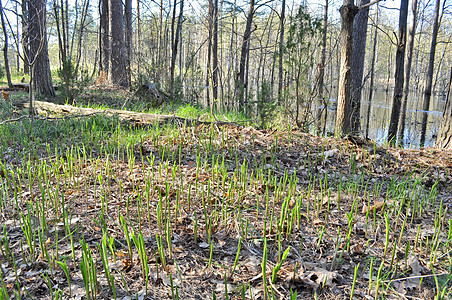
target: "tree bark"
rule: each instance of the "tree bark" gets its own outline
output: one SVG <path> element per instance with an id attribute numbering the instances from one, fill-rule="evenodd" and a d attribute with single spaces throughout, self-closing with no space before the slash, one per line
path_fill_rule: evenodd
<path id="1" fill-rule="evenodd" d="M 363 82 L 363 77 L 367 32 L 367 28 L 369 9 L 368 7 L 359 11 L 354 20 L 353 27 L 353 56 L 351 70 L 351 87 L 352 91 L 351 112 L 351 131 L 357 133 L 360 129 L 360 116 L 361 98 Z M 367 5 L 371 0 L 358 0 L 357 5 L 359 7 L 363 5 Z"/>
<path id="2" fill-rule="evenodd" d="M 420 146 L 423 147 L 425 143 L 428 115 L 427 111 L 429 110 L 432 90 L 432 85 L 434 65 L 436 48 L 438 31 L 439 27 L 439 22 L 440 0 L 436 0 L 434 18 L 433 26 L 432 31 L 432 38 L 431 43 L 429 60 L 428 69 L 426 77 L 426 81 L 424 90 L 423 105 L 423 112 L 421 125 L 421 129 Z"/>
<path id="3" fill-rule="evenodd" d="M 412 15 L 411 24 L 409 30 L 409 34 L 407 44 L 407 49 L 405 65 L 405 74 L 403 91 L 402 100 L 402 104 L 398 127 L 398 138 L 399 144 L 403 145 L 406 117 L 407 102 L 409 93 L 410 84 L 411 68 L 412 62 L 414 41 L 416 29 L 417 22 L 417 18 L 418 0 L 413 0 L 412 5 Z"/>
<path id="4" fill-rule="evenodd" d="M 376 52 L 377 41 L 378 33 L 379 9 L 379 6 L 378 3 L 376 9 L 375 24 L 373 42 L 372 52 L 371 65 L 370 75 L 369 94 L 367 111 L 366 126 L 365 134 L 367 139 L 369 135 L 369 130 L 370 118 L 372 103 L 374 87 L 375 70 Z"/>
<path id="5" fill-rule="evenodd" d="M 101 37 L 100 46 L 100 51 L 99 68 L 101 72 L 107 72 L 109 68 L 110 55 L 109 32 L 109 21 L 108 23 L 109 17 L 108 0 L 98 0 L 101 2 L 100 9 L 100 33 Z"/>
<path id="6" fill-rule="evenodd" d="M 125 34 L 126 58 L 126 68 L 127 78 L 128 82 L 131 82 L 131 72 L 132 50 L 132 46 L 133 48 L 132 39 L 133 34 L 132 21 L 132 0 L 125 0 L 125 16 L 126 30 Z"/>
<path id="7" fill-rule="evenodd" d="M 29 5 L 28 4 L 29 0 L 22 0 L 21 4 L 22 16 L 22 39 L 21 39 L 23 51 L 23 55 L 24 57 L 28 57 L 30 55 L 29 51 L 29 47 L 28 26 L 28 20 L 29 18 L 28 13 L 28 9 Z M 24 74 L 29 74 L 29 66 L 28 62 L 24 62 Z"/>
<path id="8" fill-rule="evenodd" d="M 2 29 L 4 33 L 4 48 L 3 46 L 4 62 L 5 69 L 8 85 L 11 88 L 13 85 L 11 79 L 11 75 L 9 66 L 8 53 L 8 35 L 6 29 L 5 20 L 4 22 L 3 8 L 1 0 L 0 1 L 0 15 L 1 19 Z"/>
<path id="9" fill-rule="evenodd" d="M 172 54 L 171 58 L 170 81 L 170 88 L 171 96 L 174 100 L 175 92 L 174 81 L 175 67 L 177 56 L 177 52 L 181 27 L 182 26 L 183 8 L 184 4 L 184 0 L 180 0 L 180 10 L 177 22 L 177 28 L 174 28 L 175 24 L 176 8 L 177 0 L 175 0 L 174 3 L 173 13 L 172 28 Z"/>
<path id="10" fill-rule="evenodd" d="M 28 58 L 28 63 L 33 69 L 33 83 L 37 92 L 42 95 L 49 96 L 54 96 L 55 94 L 52 82 L 48 52 L 48 48 L 46 30 L 46 9 L 45 0 L 31 0 L 29 3 L 29 30 L 30 54 Z"/>
<path id="11" fill-rule="evenodd" d="M 58 4 L 56 0 L 55 0 L 53 4 L 54 14 L 55 21 L 57 30 L 58 42 L 59 50 L 59 54 L 60 62 L 63 62 L 66 60 L 66 54 L 64 46 L 63 48 L 62 31 L 60 26 L 59 9 Z M 61 67 L 61 63 L 60 64 Z"/>
<path id="12" fill-rule="evenodd" d="M 218 60 L 218 0 L 213 0 L 213 30 L 212 35 L 213 33 L 212 48 L 212 72 L 213 89 L 212 87 L 213 95 L 213 101 L 217 101 L 218 99 L 218 77 L 219 73 Z"/>
<path id="13" fill-rule="evenodd" d="M 395 83 L 393 99 L 393 103 L 391 113 L 390 122 L 388 132 L 388 140 L 391 144 L 395 145 L 397 136 L 396 137 L 397 131 L 399 118 L 400 116 L 401 102 L 403 94 L 404 80 L 404 63 L 405 55 L 407 23 L 408 7 L 408 0 L 401 0 L 400 9 L 399 20 L 399 24 L 398 41 L 396 53 Z"/>
<path id="14" fill-rule="evenodd" d="M 90 0 L 84 0 L 80 25 L 78 37 L 77 50 L 77 54 L 75 70 L 75 75 L 77 76 L 81 59 L 82 55 L 82 42 L 84 37 L 85 37 L 84 33 L 86 18 L 88 13 L 89 3 Z"/>
<path id="15" fill-rule="evenodd" d="M 141 49 L 141 24 L 140 5 L 140 0 L 136 0 L 136 10 L 137 14 L 136 25 L 136 52 L 135 56 L 138 58 L 136 58 L 137 66 L 137 73 L 140 74 L 140 68 L 141 60 L 140 62 L 141 56 L 140 57 Z"/>
<path id="16" fill-rule="evenodd" d="M 319 127 L 318 134 L 325 135 L 327 113 L 328 109 L 328 99 L 325 99 L 324 91 L 325 73 L 326 52 L 327 42 L 328 17 L 328 12 L 329 0 L 325 0 L 324 8 L 322 40 L 321 49 L 321 56 L 319 65 L 318 84 L 318 92 L 319 102 L 318 117 Z M 280 60 L 280 66 L 282 63 Z M 322 114 L 324 118 L 322 119 Z"/>
<path id="17" fill-rule="evenodd" d="M 280 28 L 279 43 L 278 72 L 278 102 L 280 106 L 283 101 L 282 89 L 283 85 L 283 62 L 284 40 L 284 29 L 285 17 L 286 1 L 282 0 L 281 14 L 280 17 Z M 327 22 L 324 17 L 324 37 L 326 40 L 326 30 Z M 327 15 L 328 0 L 326 0 L 325 9 Z M 325 50 L 324 46 L 322 44 L 322 51 Z M 322 84 L 323 82 L 323 74 L 322 76 Z M 323 68 L 320 69 L 323 71 Z M 323 56 L 324 52 L 322 52 Z M 323 62 L 324 64 L 324 59 Z"/>
<path id="18" fill-rule="evenodd" d="M 450 74 L 449 85 L 446 98 L 446 105 L 443 113 L 443 117 L 440 126 L 437 139 L 435 143 L 435 147 L 448 149 L 452 149 L 452 103 L 451 99 L 452 95 L 452 68 L 451 66 Z"/>
<path id="19" fill-rule="evenodd" d="M 109 36 L 110 56 L 108 74 L 108 79 L 111 84 L 121 86 L 127 88 L 130 86 L 127 76 L 126 69 L 124 42 L 124 29 L 123 6 L 121 0 L 108 0 Z"/>
<path id="20" fill-rule="evenodd" d="M 244 105 L 244 100 L 247 88 L 248 80 L 245 75 L 246 69 L 247 58 L 249 54 L 250 44 L 251 31 L 252 23 L 255 11 L 255 0 L 250 0 L 249 8 L 246 20 L 246 25 L 244 33 L 243 38 L 241 49 L 241 53 L 239 65 L 239 71 L 237 75 L 236 92 L 238 96 L 239 105 L 239 109 L 243 111 Z"/>
<path id="21" fill-rule="evenodd" d="M 352 128 L 351 123 L 351 68 L 353 52 L 353 25 L 354 19 L 358 11 L 358 7 L 355 5 L 353 0 L 344 0 L 343 4 L 340 9 L 341 19 L 341 56 L 338 92 L 338 98 L 335 131 L 335 136 L 343 136 L 349 134 Z"/>

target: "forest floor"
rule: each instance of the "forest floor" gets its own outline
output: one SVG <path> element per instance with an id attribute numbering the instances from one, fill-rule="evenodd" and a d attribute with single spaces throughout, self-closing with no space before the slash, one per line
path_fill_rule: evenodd
<path id="1" fill-rule="evenodd" d="M 0 150 L 0 299 L 332 299 L 445 299 L 452 295 L 452 219 L 452 152 L 435 149 L 407 150 L 382 146 L 354 137 L 347 139 L 321 138 L 294 130 L 260 130 L 253 127 L 230 124 L 200 124 L 184 122 L 179 119 L 166 123 L 139 124 L 100 114 L 83 117 L 23 119 L 2 123 L 6 119 L 18 119 L 24 112 L 0 101 Z"/>

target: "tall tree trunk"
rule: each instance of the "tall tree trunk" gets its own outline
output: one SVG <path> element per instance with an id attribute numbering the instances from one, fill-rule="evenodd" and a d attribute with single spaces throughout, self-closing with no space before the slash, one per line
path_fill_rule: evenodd
<path id="1" fill-rule="evenodd" d="M 370 117 L 372 104 L 374 88 L 375 68 L 376 55 L 376 51 L 378 32 L 379 10 L 379 6 L 378 3 L 376 9 L 375 24 L 373 40 L 372 53 L 371 64 L 370 75 L 369 94 L 367 111 L 365 135 L 367 139 L 369 135 L 369 131 Z"/>
<path id="2" fill-rule="evenodd" d="M 29 31 L 30 53 L 28 60 L 29 65 L 33 68 L 33 83 L 37 92 L 42 95 L 50 96 L 54 96 L 55 94 L 52 82 L 48 52 L 48 48 L 46 30 L 46 9 L 45 0 L 33 0 L 29 2 Z"/>
<path id="3" fill-rule="evenodd" d="M 231 78 L 234 78 L 231 75 L 234 69 L 233 65 L 234 55 L 233 49 L 234 49 L 235 22 L 236 18 L 236 0 L 234 0 L 232 12 L 231 28 L 230 35 L 229 53 L 228 56 L 227 72 L 228 88 L 228 93 L 230 98 L 233 98 L 228 101 L 232 101 L 235 100 L 234 97 L 235 93 L 231 92 L 231 88 L 234 86 L 231 82 Z M 231 102 L 230 102 L 228 103 L 227 103 L 226 107 L 231 107 Z"/>
<path id="4" fill-rule="evenodd" d="M 212 67 L 213 71 L 212 75 L 213 87 L 213 101 L 217 101 L 218 99 L 218 78 L 219 74 L 218 59 L 218 8 L 218 0 L 213 0 L 213 30 L 212 35 L 213 33 L 212 54 Z"/>
<path id="5" fill-rule="evenodd" d="M 22 39 L 21 39 L 23 51 L 23 56 L 25 57 L 29 57 L 30 53 L 29 52 L 29 42 L 28 29 L 28 25 L 29 15 L 28 17 L 29 0 L 22 0 L 21 4 L 22 16 Z M 24 74 L 29 74 L 29 66 L 28 61 L 24 62 Z"/>
<path id="6" fill-rule="evenodd" d="M 325 71 L 326 54 L 327 40 L 328 18 L 328 12 L 329 0 L 325 0 L 324 8 L 323 25 L 321 52 L 321 56 L 319 65 L 318 86 L 319 108 L 318 115 L 319 129 L 318 134 L 325 135 L 327 113 L 328 107 L 327 108 L 328 103 L 328 99 L 326 99 L 324 93 Z M 325 117 L 322 121 L 322 114 Z M 281 60 L 279 64 L 282 64 Z"/>
<path id="7" fill-rule="evenodd" d="M 432 30 L 432 37 L 430 51 L 429 61 L 428 68 L 424 90 L 423 107 L 423 112 L 421 125 L 421 129 L 420 146 L 423 147 L 425 143 L 428 115 L 427 111 L 429 110 L 432 90 L 432 85 L 434 66 L 436 48 L 439 25 L 440 0 L 436 0 L 435 8 L 434 19 Z"/>
<path id="8" fill-rule="evenodd" d="M 72 31 L 70 47 L 69 54 L 69 56 L 72 60 L 73 56 L 74 44 L 76 32 L 76 29 L 79 17 L 79 9 L 78 0 L 75 0 L 74 7 L 75 12 L 75 16 L 73 18 L 74 22 L 74 26 Z M 69 41 L 69 31 L 68 31 L 67 35 Z M 66 28 L 69 30 L 69 26 Z"/>
<path id="9" fill-rule="evenodd" d="M 2 29 L 4 33 L 4 48 L 3 46 L 4 62 L 5 69 L 8 85 L 9 87 L 13 87 L 13 85 L 11 79 L 11 75 L 9 66 L 8 53 L 8 35 L 6 29 L 5 20 L 4 22 L 3 8 L 1 0 L 0 1 L 0 15 L 1 19 Z"/>
<path id="10" fill-rule="evenodd" d="M 352 91 L 351 112 L 351 128 L 352 132 L 357 133 L 360 129 L 360 116 L 361 98 L 363 82 L 363 77 L 367 32 L 367 28 L 369 8 L 366 8 L 359 11 L 354 20 L 353 27 L 353 56 L 351 70 L 351 87 Z M 371 0 L 358 0 L 357 5 L 359 7 L 368 4 Z"/>
<path id="11" fill-rule="evenodd" d="M 206 103 L 208 107 L 211 107 L 210 94 L 210 77 L 212 72 L 211 69 L 212 44 L 213 30 L 213 16 L 214 12 L 213 5 L 213 0 L 208 0 L 208 28 L 207 53 L 206 74 L 205 73 L 206 79 L 205 83 L 206 89 Z"/>
<path id="12" fill-rule="evenodd" d="M 442 119 L 438 133 L 437 139 L 435 143 L 435 147 L 448 149 L 452 149 L 452 103 L 451 99 L 452 95 L 452 68 L 451 66 L 449 83 L 447 92 L 445 109 L 444 110 Z"/>
<path id="13" fill-rule="evenodd" d="M 136 0 L 136 11 L 137 15 L 136 24 L 136 54 L 137 60 L 136 58 L 137 66 L 137 73 L 140 74 L 140 66 L 141 62 L 140 59 L 141 59 L 140 55 L 141 51 L 141 24 L 140 5 L 140 0 Z"/>
<path id="14" fill-rule="evenodd" d="M 81 59 L 82 55 L 82 43 L 84 36 L 85 38 L 84 31 L 86 24 L 86 18 L 88 13 L 89 3 L 90 0 L 84 0 L 84 4 L 83 6 L 81 20 L 79 30 L 77 48 L 77 56 L 76 61 L 75 72 L 76 76 L 77 76 Z"/>
<path id="15" fill-rule="evenodd" d="M 101 10 L 100 17 L 100 25 L 101 39 L 100 44 L 101 42 L 100 51 L 99 68 L 101 72 L 107 73 L 109 69 L 110 54 L 109 31 L 110 33 L 109 26 L 109 0 L 98 0 L 101 2 L 100 9 Z"/>
<path id="16" fill-rule="evenodd" d="M 405 57 L 406 37 L 407 26 L 408 4 L 408 0 L 401 0 L 400 8 L 399 21 L 398 43 L 397 46 L 396 55 L 395 82 L 394 88 L 393 103 L 392 107 L 389 127 L 388 132 L 388 141 L 393 145 L 396 143 L 398 123 L 400 115 L 401 102 L 403 94 L 404 80 L 404 61 Z"/>
<path id="17" fill-rule="evenodd" d="M 126 55 L 126 68 L 127 78 L 128 82 L 131 82 L 131 72 L 132 50 L 132 46 L 133 48 L 132 39 L 133 34 L 132 23 L 132 0 L 125 0 L 125 18 L 126 28 L 125 33 Z"/>
<path id="18" fill-rule="evenodd" d="M 355 5 L 353 0 L 344 0 L 343 4 L 340 9 L 341 19 L 341 56 L 338 92 L 338 98 L 335 131 L 335 136 L 341 136 L 349 134 L 352 128 L 351 125 L 351 70 L 353 51 L 353 25 L 354 19 L 358 11 L 358 7 Z"/>
<path id="19" fill-rule="evenodd" d="M 19 31 L 19 13 L 18 9 L 19 1 L 16 1 L 15 4 L 16 23 L 16 36 L 17 40 L 20 40 Z M 19 75 L 20 71 L 20 54 L 18 50 L 20 48 L 17 48 L 16 55 L 16 60 L 17 72 Z"/>
<path id="20" fill-rule="evenodd" d="M 63 45 L 62 34 L 62 30 L 60 26 L 60 22 L 59 13 L 60 7 L 59 9 L 58 4 L 56 0 L 55 0 L 53 4 L 54 16 L 57 30 L 58 42 L 59 49 L 60 67 L 62 62 L 66 61 L 66 53 L 65 49 Z"/>
<path id="21" fill-rule="evenodd" d="M 255 0 L 250 0 L 249 8 L 246 20 L 246 25 L 244 33 L 243 38 L 241 49 L 241 53 L 239 65 L 239 71 L 237 75 L 236 90 L 238 97 L 239 105 L 239 109 L 243 111 L 244 105 L 244 101 L 245 95 L 247 88 L 248 80 L 246 76 L 245 77 L 247 57 L 249 56 L 251 31 L 252 23 L 255 11 Z"/>
<path id="22" fill-rule="evenodd" d="M 109 36 L 110 56 L 108 74 L 108 79 L 111 84 L 128 88 L 130 84 L 127 77 L 125 56 L 124 41 L 123 5 L 121 0 L 108 0 L 109 18 Z"/>
<path id="23" fill-rule="evenodd" d="M 282 89 L 283 85 L 283 62 L 284 40 L 284 29 L 285 17 L 286 1 L 282 0 L 282 3 L 280 19 L 280 25 L 279 46 L 279 51 L 278 64 L 279 62 L 278 71 L 278 103 L 281 105 L 283 101 Z M 325 32 L 324 34 L 324 38 L 326 38 L 326 27 L 325 18 L 324 20 L 324 28 Z M 329 7 L 328 6 L 328 0 L 326 0 L 326 7 Z"/>
<path id="24" fill-rule="evenodd" d="M 175 93 L 174 82 L 175 67 L 177 56 L 177 51 L 178 47 L 179 39 L 182 23 L 183 12 L 184 0 L 180 0 L 180 10 L 176 29 L 175 26 L 176 6 L 177 0 L 175 0 L 174 3 L 173 11 L 172 30 L 172 50 L 170 76 L 170 88 L 171 96 L 174 100 Z"/>
<path id="25" fill-rule="evenodd" d="M 405 74 L 403 91 L 402 100 L 402 104 L 398 127 L 398 138 L 399 144 L 403 145 L 406 117 L 407 103 L 409 92 L 410 85 L 411 67 L 413 52 L 414 41 L 416 29 L 417 18 L 418 0 L 413 0 L 412 5 L 412 15 L 411 24 L 409 30 L 409 34 L 407 44 L 407 49 L 405 65 Z"/>

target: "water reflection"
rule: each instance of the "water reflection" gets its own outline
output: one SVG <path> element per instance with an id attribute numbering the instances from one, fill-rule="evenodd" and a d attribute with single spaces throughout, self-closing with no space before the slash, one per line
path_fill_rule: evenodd
<path id="1" fill-rule="evenodd" d="M 379 144 L 385 144 L 387 137 L 387 133 L 391 113 L 393 92 L 389 90 L 375 90 L 370 110 L 370 116 L 368 137 Z M 426 111 L 422 110 L 423 101 L 423 97 L 421 93 L 410 93 L 407 107 L 404 143 L 405 148 L 420 148 L 420 142 L 422 115 Z M 432 95 L 429 112 L 427 110 L 428 118 L 425 147 L 429 147 L 433 146 L 436 139 L 443 112 L 445 105 L 445 95 Z M 367 113 L 369 102 L 369 89 L 363 91 L 361 106 L 361 135 L 365 136 Z M 334 132 L 334 123 L 336 115 L 336 105 L 337 99 L 330 97 L 328 109 L 327 131 Z"/>

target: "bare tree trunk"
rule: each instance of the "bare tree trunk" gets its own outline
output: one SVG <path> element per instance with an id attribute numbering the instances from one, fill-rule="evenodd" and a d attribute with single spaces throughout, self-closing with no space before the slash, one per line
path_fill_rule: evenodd
<path id="1" fill-rule="evenodd" d="M 99 68 L 101 72 L 108 72 L 109 68 L 110 55 L 109 32 L 110 32 L 109 27 L 109 4 L 108 0 L 99 0 L 101 3 L 100 24 L 101 38 L 100 55 L 99 64 Z"/>
<path id="2" fill-rule="evenodd" d="M 213 16 L 214 12 L 212 0 L 208 0 L 208 34 L 207 55 L 206 72 L 205 77 L 206 75 L 205 87 L 206 85 L 206 103 L 208 107 L 211 107 L 210 94 L 210 87 L 211 65 L 211 60 L 212 46 Z"/>
<path id="3" fill-rule="evenodd" d="M 29 23 L 30 55 L 28 58 L 29 65 L 33 68 L 33 83 L 37 92 L 42 95 L 50 96 L 54 96 L 55 94 L 52 82 L 48 52 L 46 29 L 46 9 L 45 0 L 33 0 L 29 2 Z"/>
<path id="4" fill-rule="evenodd" d="M 328 12 L 329 0 L 325 0 L 324 8 L 323 25 L 321 52 L 321 56 L 319 65 L 318 86 L 319 99 L 318 120 L 319 127 L 318 134 L 325 134 L 326 125 L 327 109 L 328 99 L 325 99 L 324 90 L 326 53 L 327 40 L 328 18 Z M 324 119 L 322 121 L 322 114 L 324 115 Z M 323 106 L 323 108 L 319 107 Z"/>
<path id="5" fill-rule="evenodd" d="M 213 71 L 212 75 L 213 87 L 213 101 L 217 101 L 218 99 L 218 77 L 219 73 L 218 60 L 218 9 L 218 0 L 213 0 L 213 30 L 212 35 L 213 33 L 212 54 L 212 65 Z"/>
<path id="6" fill-rule="evenodd" d="M 233 85 L 231 82 L 231 78 L 232 78 L 231 74 L 234 68 L 233 67 L 233 63 L 234 55 L 233 51 L 234 45 L 235 25 L 236 15 L 235 10 L 236 12 L 236 0 L 234 0 L 233 9 L 233 14 L 231 22 L 231 28 L 230 37 L 231 35 L 230 41 L 228 59 L 227 70 L 228 90 L 229 97 L 233 99 L 228 100 L 233 102 L 235 93 L 231 93 L 231 87 L 233 87 Z M 225 105 L 228 107 L 231 107 L 230 102 L 229 105 Z"/>
<path id="7" fill-rule="evenodd" d="M 401 0 L 400 8 L 398 40 L 396 54 L 395 82 L 393 99 L 393 103 L 391 113 L 390 122 L 388 132 L 388 140 L 391 144 L 395 145 L 397 136 L 396 137 L 400 114 L 401 102 L 403 94 L 404 80 L 404 63 L 405 55 L 407 23 L 408 7 L 408 0 Z"/>
<path id="8" fill-rule="evenodd" d="M 341 19 L 341 52 L 340 75 L 338 90 L 337 111 L 336 117 L 335 132 L 335 136 L 342 136 L 350 133 L 351 129 L 351 69 L 353 50 L 353 24 L 355 15 L 358 13 L 358 7 L 356 7 L 353 0 L 344 0 L 343 4 L 340 9 Z"/>
<path id="9" fill-rule="evenodd" d="M 6 25 L 5 25 L 3 8 L 1 0 L 0 1 L 0 15 L 1 19 L 2 29 L 4 33 L 4 48 L 3 46 L 4 62 L 5 69 L 8 85 L 10 87 L 12 87 L 11 75 L 9 66 L 8 53 L 8 35 L 6 29 Z"/>
<path id="10" fill-rule="evenodd" d="M 378 31 L 379 9 L 378 3 L 376 9 L 375 24 L 373 42 L 372 52 L 371 65 L 369 90 L 370 88 L 369 95 L 367 111 L 366 126 L 365 133 L 366 131 L 366 138 L 368 138 L 369 134 L 369 130 L 370 118 L 372 103 L 374 88 L 375 69 L 376 53 Z"/>
<path id="11" fill-rule="evenodd" d="M 130 84 L 127 77 L 125 56 L 124 41 L 123 5 L 121 0 L 108 0 L 109 34 L 110 56 L 108 74 L 108 79 L 111 84 L 118 85 L 127 88 L 131 85 Z"/>
<path id="12" fill-rule="evenodd" d="M 27 0 L 22 0 L 21 4 L 22 16 L 22 39 L 21 39 L 23 51 L 23 55 L 24 57 L 28 57 L 30 55 L 29 50 L 29 46 L 28 25 L 28 18 L 29 20 L 28 12 L 29 4 L 28 6 L 29 1 Z M 26 62 L 24 62 L 24 74 L 29 74 L 29 64 Z"/>
<path id="13" fill-rule="evenodd" d="M 136 25 L 136 57 L 139 59 L 136 59 L 137 65 L 137 73 L 140 74 L 140 68 L 141 60 L 140 62 L 141 56 L 140 58 L 141 50 L 141 24 L 140 5 L 140 0 L 136 0 L 136 10 L 137 14 Z"/>
<path id="14" fill-rule="evenodd" d="M 279 46 L 279 55 L 278 59 L 279 65 L 278 69 L 279 73 L 278 72 L 279 77 L 278 80 L 278 101 L 279 105 L 281 105 L 283 101 L 282 89 L 283 83 L 283 62 L 284 40 L 284 31 L 285 15 L 286 1 L 282 0 L 282 3 L 280 19 L 280 25 Z M 325 34 L 324 36 L 326 37 L 326 31 L 325 22 L 324 24 Z M 328 0 L 326 0 L 326 6 L 328 6 Z"/>
<path id="15" fill-rule="evenodd" d="M 175 30 L 174 25 L 175 27 L 176 6 L 177 0 L 175 0 L 174 3 L 173 11 L 172 30 L 172 51 L 170 75 L 170 88 L 171 96 L 174 100 L 175 93 L 174 86 L 174 79 L 175 67 L 177 56 L 177 51 L 179 40 L 180 31 L 181 31 L 183 11 L 184 1 L 182 0 L 180 2 L 180 11 L 177 23 L 177 27 Z"/>
<path id="16" fill-rule="evenodd" d="M 70 47 L 69 54 L 69 56 L 72 60 L 73 56 L 74 44 L 76 32 L 76 27 L 78 22 L 79 14 L 79 9 L 78 0 L 75 0 L 74 8 L 75 12 L 74 21 L 74 27 L 72 31 Z M 69 41 L 69 25 L 67 28 L 68 32 L 67 36 Z"/>
<path id="17" fill-rule="evenodd" d="M 363 82 L 363 77 L 367 32 L 367 27 L 369 8 L 366 8 L 359 11 L 354 20 L 353 29 L 353 56 L 351 70 L 351 87 L 352 91 L 351 112 L 351 130 L 355 133 L 359 132 L 360 128 L 360 118 L 361 98 Z M 357 5 L 359 7 L 368 4 L 371 0 L 358 0 Z"/>
<path id="18" fill-rule="evenodd" d="M 56 0 L 55 0 L 53 4 L 54 14 L 55 21 L 57 30 L 58 41 L 59 49 L 60 67 L 62 62 L 66 61 L 66 53 L 65 49 L 63 45 L 62 35 L 62 31 L 60 27 L 59 10 L 61 8 L 59 8 Z"/>
<path id="19" fill-rule="evenodd" d="M 16 1 L 15 4 L 16 23 L 16 39 L 19 40 L 20 40 L 19 33 L 19 13 L 18 9 L 19 1 Z M 20 55 L 19 51 L 16 51 L 16 60 L 17 72 L 19 75 L 20 71 Z"/>
<path id="20" fill-rule="evenodd" d="M 411 67 L 413 52 L 414 41 L 416 29 L 417 18 L 418 0 L 413 0 L 412 5 L 412 19 L 411 24 L 409 29 L 409 33 L 407 45 L 407 49 L 405 65 L 405 75 L 402 99 L 402 105 L 399 119 L 398 134 L 399 145 L 403 145 L 406 117 L 407 103 L 409 92 L 410 85 Z"/>
<path id="21" fill-rule="evenodd" d="M 446 105 L 443 113 L 443 117 L 440 126 L 437 139 L 435 143 L 435 147 L 448 149 L 452 149 L 452 103 L 451 99 L 452 93 L 452 68 L 451 66 L 450 75 L 448 89 L 446 99 Z"/>
<path id="22" fill-rule="evenodd" d="M 239 109 L 243 109 L 244 104 L 244 100 L 248 82 L 248 80 L 245 75 L 247 58 L 249 55 L 249 50 L 252 23 L 255 11 L 255 0 L 250 0 L 249 8 L 246 21 L 246 25 L 244 33 L 243 38 L 241 49 L 241 55 L 239 65 L 239 71 L 237 75 L 236 92 L 238 95 L 239 105 Z"/>
<path id="23" fill-rule="evenodd" d="M 440 0 L 436 0 L 434 18 L 433 26 L 432 31 L 432 37 L 430 51 L 429 61 L 428 68 L 424 90 L 423 107 L 423 115 L 421 125 L 421 129 L 420 146 L 423 147 L 425 143 L 428 115 L 427 111 L 429 110 L 432 90 L 432 85 L 434 65 L 436 48 L 439 25 Z"/>
<path id="24" fill-rule="evenodd" d="M 82 43 L 84 36 L 84 31 L 86 24 L 85 25 L 86 19 L 86 17 L 88 13 L 89 3 L 90 0 L 84 0 L 84 3 L 82 11 L 81 21 L 79 30 L 77 54 L 76 64 L 75 71 L 76 76 L 77 76 L 81 58 L 82 56 Z"/>
<path id="25" fill-rule="evenodd" d="M 133 45 L 132 38 L 133 34 L 132 23 L 132 0 L 125 0 L 125 22 L 126 28 L 125 32 L 126 60 L 126 68 L 127 78 L 128 82 L 131 82 L 131 72 L 132 50 Z"/>

